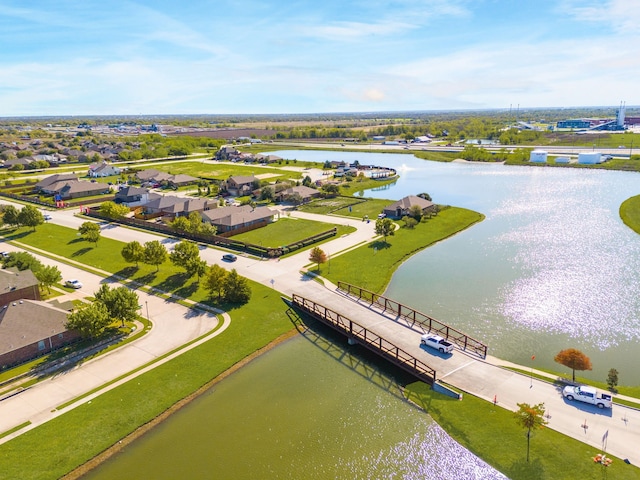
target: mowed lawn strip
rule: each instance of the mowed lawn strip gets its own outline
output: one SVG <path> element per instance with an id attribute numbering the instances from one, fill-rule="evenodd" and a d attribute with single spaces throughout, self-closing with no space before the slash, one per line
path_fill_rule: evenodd
<path id="1" fill-rule="evenodd" d="M 173 175 L 180 174 L 184 174 L 196 177 L 214 178 L 221 180 L 225 180 L 231 176 L 246 176 L 270 174 L 269 181 L 292 179 L 302 179 L 303 175 L 301 172 L 281 169 L 281 168 L 256 165 L 230 164 L 222 163 L 205 163 L 201 161 L 186 161 L 167 164 L 159 164 L 151 166 L 145 166 L 145 168 L 151 168 L 166 172 Z"/>
<path id="2" fill-rule="evenodd" d="M 395 236 L 388 236 L 385 243 L 382 239 L 362 246 L 338 256 L 332 257 L 330 269 L 327 263 L 322 265 L 320 274 L 333 282 L 344 281 L 378 293 L 382 292 L 400 263 L 409 258 L 412 254 L 461 231 L 484 219 L 484 215 L 470 210 L 455 207 L 451 207 L 442 210 L 437 216 L 420 223 L 413 229 L 401 228 L 395 231 Z"/>
<path id="3" fill-rule="evenodd" d="M 37 480 L 56 479 L 92 458 L 199 388 L 241 360 L 293 328 L 291 322 L 285 313 L 287 307 L 282 301 L 278 292 L 251 281 L 254 300 L 241 307 L 229 310 L 232 320 L 228 329 L 221 335 L 115 389 L 0 446 L 0 470 L 3 479 Z"/>
<path id="4" fill-rule="evenodd" d="M 330 230 L 337 227 L 337 236 L 354 232 L 356 229 L 352 227 L 309 220 L 284 217 L 280 219 L 262 228 L 257 229 L 234 236 L 233 239 L 267 247 L 278 247 L 291 244 Z"/>
<path id="5" fill-rule="evenodd" d="M 517 424 L 512 412 L 468 394 L 460 401 L 433 391 L 430 386 L 420 382 L 407 385 L 405 392 L 407 398 L 422 408 L 452 437 L 464 447 L 513 480 L 526 480 L 623 479 L 640 479 L 640 468 L 626 464 L 620 459 L 613 457 L 613 464 L 607 468 L 593 462 L 592 457 L 601 452 L 595 448 L 548 428 L 532 431 L 530 447 L 530 462 L 525 461 L 527 444 L 526 430 Z M 528 402 L 525 397 L 521 402 Z"/>

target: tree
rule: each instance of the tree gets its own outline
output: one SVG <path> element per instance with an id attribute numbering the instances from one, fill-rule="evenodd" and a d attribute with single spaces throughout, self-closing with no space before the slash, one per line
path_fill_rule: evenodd
<path id="1" fill-rule="evenodd" d="M 8 205 L 3 207 L 3 219 L 5 224 L 12 225 L 19 225 L 19 212 L 15 206 L 11 205 Z"/>
<path id="2" fill-rule="evenodd" d="M 50 287 L 54 284 L 59 282 L 63 279 L 60 270 L 55 266 L 43 266 L 34 272 L 34 274 L 37 279 L 43 287 L 46 287 L 48 292 L 51 293 Z"/>
<path id="3" fill-rule="evenodd" d="M 314 247 L 311 251 L 310 253 L 309 260 L 317 264 L 317 269 L 319 272 L 320 266 L 320 264 L 324 264 L 327 260 L 327 256 L 323 250 L 318 247 Z"/>
<path id="4" fill-rule="evenodd" d="M 324 191 L 327 196 L 334 196 L 339 194 L 340 193 L 340 189 L 338 185 L 332 184 L 326 184 L 321 187 L 322 191 Z"/>
<path id="5" fill-rule="evenodd" d="M 226 276 L 223 283 L 224 284 L 225 300 L 231 303 L 247 303 L 251 296 L 251 290 L 246 278 L 240 276 L 235 269 L 232 269 Z"/>
<path id="6" fill-rule="evenodd" d="M 526 403 L 518 403 L 519 410 L 514 413 L 517 423 L 521 426 L 527 429 L 527 462 L 529 462 L 530 440 L 532 430 L 535 429 L 541 428 L 548 423 L 544 418 L 544 403 L 537 404 L 532 406 Z"/>
<path id="7" fill-rule="evenodd" d="M 273 188 L 270 186 L 266 186 L 261 189 L 260 196 L 260 200 L 265 201 L 271 202 L 274 200 L 275 196 Z"/>
<path id="8" fill-rule="evenodd" d="M 619 373 L 615 368 L 611 368 L 608 373 L 607 380 L 607 384 L 610 390 L 615 392 L 616 388 L 618 384 L 618 373 Z"/>
<path id="9" fill-rule="evenodd" d="M 124 286 L 111 289 L 107 284 L 102 284 L 100 288 L 94 295 L 96 301 L 103 303 L 108 311 L 110 316 L 114 319 L 121 320 L 123 327 L 125 321 L 132 321 L 136 319 L 138 315 L 137 313 L 139 302 L 138 296 L 135 292 Z"/>
<path id="10" fill-rule="evenodd" d="M 184 268 L 189 273 L 194 274 L 193 268 L 200 262 L 200 256 L 198 247 L 195 242 L 185 240 L 178 243 L 170 254 L 169 257 L 171 262 L 178 267 Z"/>
<path id="11" fill-rule="evenodd" d="M 407 228 L 412 229 L 416 226 L 418 222 L 414 217 L 408 216 L 404 216 L 402 219 L 405 224 L 406 229 Z"/>
<path id="12" fill-rule="evenodd" d="M 386 236 L 394 236 L 394 223 L 388 218 L 381 218 L 376 220 L 375 227 L 375 233 L 378 235 L 382 235 L 386 244 Z"/>
<path id="13" fill-rule="evenodd" d="M 183 216 L 179 216 L 173 219 L 170 223 L 169 221 L 169 226 L 176 232 L 189 232 L 191 225 L 187 217 Z"/>
<path id="14" fill-rule="evenodd" d="M 312 183 L 312 181 L 311 177 L 307 175 L 308 176 L 305 176 L 302 182 L 302 185 L 305 186 L 309 187 Z"/>
<path id="15" fill-rule="evenodd" d="M 116 219 L 124 216 L 128 214 L 130 210 L 126 205 L 118 204 L 112 201 L 108 201 L 100 204 L 100 214 L 110 218 Z"/>
<path id="16" fill-rule="evenodd" d="M 167 255 L 167 251 L 165 247 L 157 240 L 152 241 L 144 243 L 144 258 L 143 263 L 150 265 L 155 265 L 158 272 L 159 266 L 166 261 Z"/>
<path id="17" fill-rule="evenodd" d="M 89 221 L 82 223 L 78 230 L 83 239 L 93 243 L 97 246 L 97 243 L 100 238 L 100 226 L 94 222 Z"/>
<path id="18" fill-rule="evenodd" d="M 24 226 L 31 227 L 35 232 L 36 226 L 40 225 L 44 223 L 44 216 L 37 208 L 32 205 L 27 205 L 22 208 L 18 216 L 18 223 Z"/>
<path id="19" fill-rule="evenodd" d="M 213 264 L 206 273 L 205 280 L 204 288 L 208 291 L 211 297 L 217 294 L 218 301 L 222 299 L 224 295 L 224 282 L 227 275 L 227 271 L 223 268 L 217 264 Z"/>
<path id="20" fill-rule="evenodd" d="M 2 262 L 4 268 L 9 268 L 14 267 L 21 271 L 29 269 L 34 273 L 44 267 L 41 262 L 32 255 L 26 252 L 10 252 L 7 257 L 3 257 Z"/>
<path id="21" fill-rule="evenodd" d="M 112 321 L 106 306 L 100 302 L 95 302 L 91 304 L 86 304 L 69 314 L 66 324 L 67 328 L 78 331 L 82 337 L 94 338 L 103 333 L 106 328 L 110 325 Z"/>
<path id="22" fill-rule="evenodd" d="M 413 205 L 409 208 L 408 215 L 408 216 L 416 220 L 416 222 L 420 222 L 421 221 L 423 216 L 423 212 L 422 208 L 418 205 Z"/>
<path id="23" fill-rule="evenodd" d="M 122 249 L 121 254 L 125 261 L 129 263 L 135 263 L 137 268 L 140 261 L 143 261 L 145 257 L 145 250 L 143 246 L 137 241 L 133 241 L 126 244 Z"/>
<path id="24" fill-rule="evenodd" d="M 577 370 L 581 371 L 588 370 L 592 370 L 591 360 L 583 353 L 576 349 L 570 348 L 561 351 L 554 357 L 554 361 L 572 369 L 572 381 L 575 382 L 575 371 Z"/>

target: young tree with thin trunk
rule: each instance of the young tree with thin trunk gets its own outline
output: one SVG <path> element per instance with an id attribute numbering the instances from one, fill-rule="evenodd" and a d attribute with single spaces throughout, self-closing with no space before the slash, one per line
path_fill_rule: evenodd
<path id="1" fill-rule="evenodd" d="M 391 219 L 387 218 L 376 219 L 375 228 L 375 233 L 378 235 L 382 235 L 384 239 L 386 244 L 386 236 L 393 236 L 395 228 L 393 223 Z"/>
<path id="2" fill-rule="evenodd" d="M 526 403 L 517 403 L 519 409 L 514 413 L 517 423 L 521 426 L 527 429 L 527 461 L 529 463 L 530 445 L 531 430 L 541 428 L 548 423 L 544 418 L 545 409 L 544 408 L 544 403 L 537 404 L 532 406 Z"/>
<path id="3" fill-rule="evenodd" d="M 209 293 L 212 298 L 216 294 L 218 300 L 221 300 L 224 294 L 224 281 L 228 272 L 223 268 L 216 264 L 213 264 L 208 270 L 205 277 L 205 288 Z"/>
<path id="4" fill-rule="evenodd" d="M 572 369 L 572 381 L 575 382 L 575 371 L 577 370 L 581 371 L 592 370 L 592 365 L 589 357 L 577 349 L 570 348 L 561 351 L 554 357 L 554 361 Z"/>
<path id="5" fill-rule="evenodd" d="M 309 260 L 317 264 L 317 270 L 318 272 L 320 268 L 320 264 L 324 264 L 327 260 L 327 256 L 323 250 L 318 247 L 314 247 L 311 251 L 310 253 Z"/>

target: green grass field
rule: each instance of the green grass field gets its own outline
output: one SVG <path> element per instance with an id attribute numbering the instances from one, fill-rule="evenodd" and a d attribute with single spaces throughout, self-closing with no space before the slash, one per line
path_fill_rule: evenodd
<path id="1" fill-rule="evenodd" d="M 612 465 L 605 467 L 594 463 L 592 459 L 599 451 L 595 448 L 566 436 L 548 428 L 544 428 L 532 432 L 530 447 L 530 461 L 526 463 L 526 431 L 517 425 L 512 412 L 468 394 L 460 401 L 431 390 L 429 386 L 423 383 L 414 383 L 407 386 L 405 392 L 408 398 L 422 408 L 459 443 L 513 480 L 519 480 L 632 479 L 640 479 L 640 469 L 615 458 Z M 525 397 L 521 402 L 528 402 Z"/>
<path id="2" fill-rule="evenodd" d="M 276 180 L 299 179 L 303 179 L 303 174 L 299 172 L 285 170 L 275 167 L 263 167 L 256 165 L 233 164 L 219 163 L 214 164 L 195 161 L 185 161 L 168 164 L 161 164 L 150 166 L 144 168 L 154 168 L 168 173 L 173 175 L 178 174 L 184 174 L 196 177 L 214 178 L 221 180 L 226 180 L 229 176 L 236 175 L 248 176 L 255 175 L 270 175 L 268 179 L 271 182 Z M 293 165 L 292 161 L 289 165 Z"/>
<path id="3" fill-rule="evenodd" d="M 387 237 L 386 243 L 381 239 L 375 242 L 365 245 L 331 259 L 331 265 L 326 264 L 322 265 L 320 274 L 335 283 L 340 280 L 350 283 L 375 292 L 381 292 L 387 284 L 398 265 L 414 253 L 427 247 L 435 242 L 439 241 L 467 228 L 483 219 L 483 215 L 470 210 L 452 207 L 442 210 L 437 216 L 422 222 L 413 229 L 402 228 L 396 231 L 394 236 Z"/>
<path id="4" fill-rule="evenodd" d="M 339 236 L 350 233 L 357 229 L 341 225 L 310 221 L 310 220 L 281 217 L 280 219 L 264 227 L 233 236 L 233 239 L 268 247 L 278 247 L 291 244 L 296 242 L 327 231 L 335 227 L 338 229 L 337 237 Z"/>

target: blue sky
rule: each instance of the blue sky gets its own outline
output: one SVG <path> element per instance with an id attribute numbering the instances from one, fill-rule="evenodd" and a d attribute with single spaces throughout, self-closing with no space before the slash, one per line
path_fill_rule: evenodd
<path id="1" fill-rule="evenodd" d="M 34 0 L 28 1 L 0 0 L 0 116 L 43 115 L 288 113 L 398 111 L 535 107 L 637 104 L 640 81 L 640 1 L 636 0 L 320 0 L 190 0 L 120 1 Z"/>

